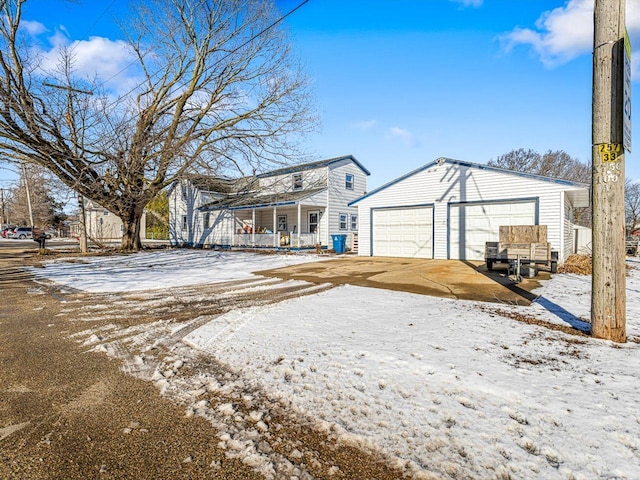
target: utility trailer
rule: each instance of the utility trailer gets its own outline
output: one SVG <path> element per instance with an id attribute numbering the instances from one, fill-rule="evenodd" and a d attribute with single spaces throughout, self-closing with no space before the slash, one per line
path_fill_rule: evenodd
<path id="1" fill-rule="evenodd" d="M 547 225 L 520 225 L 516 226 L 499 226 L 499 242 L 485 242 L 485 261 L 488 270 L 492 270 L 495 264 L 501 263 L 509 265 L 509 274 L 516 276 L 517 281 L 522 281 L 521 268 L 523 264 L 531 266 L 547 266 L 553 274 L 557 272 L 558 258 L 558 251 L 551 251 L 551 245 L 547 240 Z"/>

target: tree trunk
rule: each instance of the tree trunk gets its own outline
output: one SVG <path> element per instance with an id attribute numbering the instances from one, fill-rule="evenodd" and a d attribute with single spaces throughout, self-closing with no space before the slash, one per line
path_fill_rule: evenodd
<path id="1" fill-rule="evenodd" d="M 121 250 L 128 252 L 135 252 L 140 251 L 142 247 L 142 243 L 140 239 L 141 221 L 143 211 L 138 211 L 138 209 L 131 210 L 126 217 L 122 218 L 123 226 L 123 232 Z"/>

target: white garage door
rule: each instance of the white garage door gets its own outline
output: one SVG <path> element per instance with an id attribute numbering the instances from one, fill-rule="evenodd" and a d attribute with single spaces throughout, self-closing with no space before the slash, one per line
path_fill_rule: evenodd
<path id="1" fill-rule="evenodd" d="M 375 209 L 372 216 L 373 256 L 433 258 L 433 242 L 432 238 L 433 230 L 433 207 L 413 207 L 411 208 L 399 208 Z"/>
<path id="2" fill-rule="evenodd" d="M 527 201 L 525 202 L 468 204 L 464 205 L 451 205 L 449 220 L 449 258 L 467 260 L 484 260 L 485 241 L 499 241 L 499 227 L 503 225 L 535 225 L 536 213 L 536 201 Z"/>

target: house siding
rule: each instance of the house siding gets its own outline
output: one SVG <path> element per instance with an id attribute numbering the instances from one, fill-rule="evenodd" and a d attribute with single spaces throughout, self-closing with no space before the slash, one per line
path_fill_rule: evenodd
<path id="1" fill-rule="evenodd" d="M 366 175 L 357 165 L 352 162 L 346 160 L 338 163 L 330 165 L 327 197 L 327 221 L 328 231 L 337 234 L 346 234 L 348 237 L 348 245 L 352 245 L 353 241 L 352 236 L 358 233 L 358 231 L 351 230 L 350 220 L 352 215 L 359 215 L 359 210 L 357 206 L 349 206 L 349 204 L 366 193 L 367 184 L 366 181 Z M 347 230 L 341 230 L 340 228 L 340 214 L 347 214 Z M 352 190 L 346 188 L 346 177 L 347 173 L 353 175 L 354 182 Z M 333 248 L 331 238 L 326 238 L 327 245 Z M 358 218 L 358 224 L 360 224 L 360 218 Z"/>
<path id="2" fill-rule="evenodd" d="M 177 220 L 170 223 L 170 243 L 173 245 L 201 245 L 207 243 L 207 234 L 204 230 L 204 216 L 196 209 L 201 205 L 210 199 L 210 197 L 207 192 L 202 192 L 198 189 L 188 180 L 183 180 L 172 190 L 169 196 L 169 202 L 170 216 Z M 219 224 L 224 220 L 217 217 L 216 212 L 211 212 L 210 219 L 210 224 Z M 184 229 L 181 219 L 186 216 L 187 221 L 187 225 Z M 183 190 L 187 195 L 183 198 Z M 225 225 L 225 229 L 229 228 Z"/>
<path id="3" fill-rule="evenodd" d="M 307 190 L 319 188 L 326 188 L 327 184 L 327 167 L 322 167 L 315 169 L 260 178 L 259 183 L 259 187 L 262 194 L 284 193 L 294 191 L 292 179 L 294 175 L 302 175 L 302 186 L 301 190 Z"/>
<path id="4" fill-rule="evenodd" d="M 568 198 L 564 195 L 562 196 L 564 213 L 563 232 L 563 258 L 566 259 L 569 255 L 573 253 L 574 245 L 574 226 L 573 207 Z"/>
<path id="5" fill-rule="evenodd" d="M 537 220 L 539 224 L 547 225 L 548 239 L 553 249 L 557 249 L 561 255 L 565 253 L 563 210 L 564 191 L 578 188 L 543 180 L 486 169 L 446 162 L 441 165 L 436 164 L 399 180 L 357 202 L 360 219 L 359 255 L 371 256 L 371 209 L 378 207 L 397 207 L 432 203 L 434 207 L 434 259 L 448 259 L 449 232 L 448 217 L 448 207 L 451 203 L 493 201 L 514 201 L 535 198 L 538 202 Z"/>

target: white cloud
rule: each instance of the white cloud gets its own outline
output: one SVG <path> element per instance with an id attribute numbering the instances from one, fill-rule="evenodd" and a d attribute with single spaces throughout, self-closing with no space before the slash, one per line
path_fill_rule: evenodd
<path id="1" fill-rule="evenodd" d="M 593 0 L 570 0 L 565 6 L 543 13 L 536 23 L 536 29 L 522 28 L 516 28 L 503 37 L 507 51 L 520 44 L 530 45 L 539 56 L 542 62 L 549 67 L 564 63 L 591 50 L 593 42 Z"/>
<path id="2" fill-rule="evenodd" d="M 372 119 L 370 120 L 366 120 L 352 123 L 350 126 L 353 128 L 363 131 L 366 131 L 370 129 L 377 123 L 376 120 Z"/>
<path id="3" fill-rule="evenodd" d="M 22 20 L 20 24 L 20 28 L 24 30 L 30 34 L 30 35 L 35 36 L 39 35 L 47 31 L 46 27 L 42 23 L 35 21 Z"/>
<path id="4" fill-rule="evenodd" d="M 591 53 L 593 46 L 593 18 L 594 0 L 569 0 L 564 6 L 543 13 L 537 21 L 534 29 L 517 27 L 501 37 L 507 52 L 518 45 L 530 45 L 544 64 L 551 67 L 563 64 L 583 54 Z M 631 38 L 640 32 L 640 10 L 636 1 L 627 1 L 626 24 Z"/>
<path id="5" fill-rule="evenodd" d="M 78 75 L 88 78 L 96 78 L 103 83 L 109 81 L 107 87 L 117 85 L 116 90 L 126 89 L 131 83 L 133 74 L 126 71 L 127 67 L 136 59 L 126 42 L 119 40 L 114 41 L 103 37 L 91 37 L 87 40 L 76 41 L 69 43 L 68 38 L 59 32 L 49 38 L 51 49 L 41 53 L 42 59 L 40 66 L 44 71 L 54 71 L 60 62 L 60 54 L 61 48 L 70 48 L 73 58 L 74 68 Z"/>
<path id="6" fill-rule="evenodd" d="M 387 134 L 387 139 L 399 139 L 405 146 L 410 147 L 415 147 L 418 143 L 413 134 L 406 130 L 399 127 L 392 127 L 388 129 Z"/>
<path id="7" fill-rule="evenodd" d="M 464 7 L 478 7 L 482 5 L 484 0 L 449 0 L 455 3 L 461 4 Z"/>

